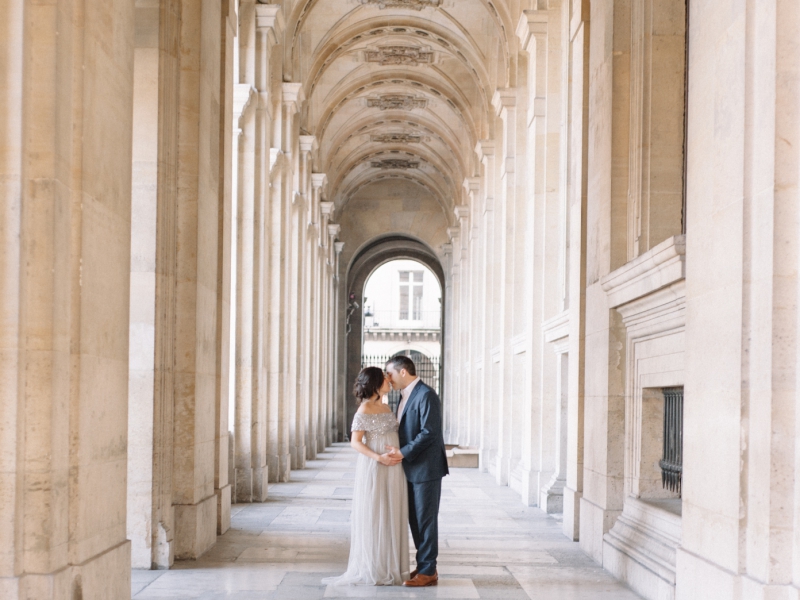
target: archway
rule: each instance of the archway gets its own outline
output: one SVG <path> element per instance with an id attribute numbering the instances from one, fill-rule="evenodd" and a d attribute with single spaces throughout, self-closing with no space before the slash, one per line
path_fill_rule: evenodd
<path id="1" fill-rule="evenodd" d="M 340 373 L 343 377 L 339 398 L 341 404 L 339 428 L 339 440 L 348 438 L 349 426 L 357 408 L 350 391 L 354 380 L 362 366 L 362 360 L 364 332 L 364 291 L 367 280 L 381 265 L 400 259 L 412 260 L 425 266 L 437 280 L 441 291 L 441 307 L 445 306 L 446 290 L 443 266 L 435 252 L 422 242 L 407 236 L 392 235 L 376 239 L 364 245 L 354 256 L 347 271 L 346 280 L 347 284 L 342 291 L 346 294 L 343 304 L 345 321 L 344 332 L 344 359 Z M 442 310 L 439 340 L 444 339 L 447 323 Z M 445 366 L 443 359 L 439 359 L 438 369 L 441 374 Z M 439 392 L 441 397 L 443 390 L 443 378 L 439 376 Z M 407 350 L 412 351 L 413 347 L 403 348 L 399 351 Z"/>
<path id="2" fill-rule="evenodd" d="M 380 264 L 367 278 L 362 293 L 363 309 L 361 367 L 374 366 L 382 368 L 389 359 L 398 355 L 409 356 L 417 366 L 417 375 L 438 392 L 440 391 L 442 345 L 441 330 L 442 310 L 441 297 L 441 286 L 437 278 L 429 268 L 416 260 L 394 259 Z M 392 391 L 389 395 L 389 403 L 393 411 L 397 408 L 400 396 L 399 391 Z"/>

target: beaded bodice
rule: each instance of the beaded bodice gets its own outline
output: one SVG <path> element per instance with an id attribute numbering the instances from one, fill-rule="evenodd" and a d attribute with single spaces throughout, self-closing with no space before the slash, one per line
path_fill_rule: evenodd
<path id="1" fill-rule="evenodd" d="M 384 434 L 398 430 L 398 423 L 394 414 L 390 412 L 386 413 L 374 414 L 356 413 L 352 424 L 351 431 L 364 431 L 368 434 Z"/>

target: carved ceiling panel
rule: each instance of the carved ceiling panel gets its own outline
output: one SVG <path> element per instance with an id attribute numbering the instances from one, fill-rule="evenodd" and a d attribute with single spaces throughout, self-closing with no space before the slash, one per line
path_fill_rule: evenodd
<path id="1" fill-rule="evenodd" d="M 427 7 L 437 7 L 441 4 L 441 0 L 361 0 L 361 4 L 377 5 L 381 10 L 387 8 L 406 8 L 419 11 L 420 10 Z"/>
<path id="2" fill-rule="evenodd" d="M 415 169 L 419 167 L 419 161 L 407 159 L 381 159 L 383 160 L 372 161 L 370 165 L 374 168 L 385 169 Z"/>
<path id="3" fill-rule="evenodd" d="M 367 62 L 378 63 L 383 66 L 390 65 L 417 66 L 421 64 L 432 64 L 434 56 L 434 52 L 421 46 L 390 45 L 392 46 L 380 46 L 376 49 L 370 49 L 365 51 L 365 58 Z"/>
<path id="4" fill-rule="evenodd" d="M 409 110 L 417 108 L 425 108 L 427 105 L 427 99 L 412 95 L 392 94 L 388 94 L 375 98 L 367 98 L 367 107 L 376 107 L 382 110 L 392 109 Z"/>
<path id="5" fill-rule="evenodd" d="M 423 140 L 421 135 L 405 133 L 385 133 L 383 134 L 374 134 L 370 136 L 370 141 L 382 143 L 419 143 Z"/>

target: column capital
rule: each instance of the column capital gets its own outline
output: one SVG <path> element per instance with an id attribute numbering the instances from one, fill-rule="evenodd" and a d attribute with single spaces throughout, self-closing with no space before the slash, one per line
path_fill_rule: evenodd
<path id="1" fill-rule="evenodd" d="M 339 233 L 341 229 L 341 225 L 336 223 L 332 223 L 327 225 L 328 233 L 331 238 L 335 238 Z"/>
<path id="2" fill-rule="evenodd" d="M 469 177 L 464 179 L 463 186 L 467 193 L 476 193 L 480 191 L 480 177 Z"/>
<path id="3" fill-rule="evenodd" d="M 277 41 L 283 30 L 284 23 L 282 7 L 277 4 L 255 4 L 256 22 L 256 26 L 257 30 L 265 30 L 274 36 L 273 43 Z"/>
<path id="4" fill-rule="evenodd" d="M 327 175 L 324 173 L 311 173 L 311 181 L 313 189 L 319 189 L 326 185 L 327 181 Z"/>
<path id="5" fill-rule="evenodd" d="M 455 226 L 457 227 L 448 227 L 446 231 L 451 243 L 453 242 L 459 237 L 460 233 L 460 227 Z"/>
<path id="6" fill-rule="evenodd" d="M 475 149 L 479 162 L 483 162 L 484 158 L 489 156 L 493 156 L 495 151 L 495 141 L 490 139 L 483 140 L 479 140 L 476 145 Z"/>
<path id="7" fill-rule="evenodd" d="M 333 213 L 334 203 L 329 201 L 324 202 L 320 202 L 320 207 L 321 213 L 325 216 L 329 216 Z"/>
<path id="8" fill-rule="evenodd" d="M 447 256 L 451 255 L 453 251 L 453 247 L 451 243 L 441 244 L 441 248 L 444 255 Z"/>
<path id="9" fill-rule="evenodd" d="M 532 48 L 536 38 L 546 36 L 548 23 L 548 12 L 545 10 L 524 10 L 521 16 L 516 29 L 516 34 L 520 40 L 522 49 L 528 53 L 532 53 Z"/>
<path id="10" fill-rule="evenodd" d="M 282 102 L 287 105 L 294 105 L 294 112 L 298 112 L 299 106 L 305 99 L 304 91 L 301 83 L 291 82 L 284 82 L 282 85 Z"/>
<path id="11" fill-rule="evenodd" d="M 345 242 L 335 242 L 334 245 L 334 249 L 337 255 L 342 253 L 340 252 L 342 252 L 345 245 Z"/>
<path id="12" fill-rule="evenodd" d="M 500 116 L 503 110 L 515 107 L 516 105 L 517 94 L 515 88 L 498 88 L 495 92 L 492 99 L 492 104 L 495 109 L 497 115 Z"/>
<path id="13" fill-rule="evenodd" d="M 299 135 L 299 144 L 301 152 L 313 152 L 318 148 L 318 144 L 316 136 L 312 135 Z"/>
<path id="14" fill-rule="evenodd" d="M 469 207 L 464 205 L 457 205 L 454 209 L 454 213 L 457 219 L 461 220 L 469 217 Z"/>

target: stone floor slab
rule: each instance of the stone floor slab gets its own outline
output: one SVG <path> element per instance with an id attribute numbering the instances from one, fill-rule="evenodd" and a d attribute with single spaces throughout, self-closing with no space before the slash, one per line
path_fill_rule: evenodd
<path id="1" fill-rule="evenodd" d="M 348 560 L 354 450 L 342 443 L 326 450 L 299 472 L 292 472 L 292 482 L 271 485 L 266 503 L 233 505 L 231 529 L 217 540 L 217 544 L 197 561 L 178 562 L 171 571 L 133 571 L 131 592 L 135 600 L 316 600 L 330 598 L 493 600 L 633 600 L 639 597 L 591 561 L 577 546 L 562 535 L 559 518 L 522 505 L 517 494 L 508 488 L 497 486 L 493 477 L 473 469 L 451 469 L 451 475 L 444 479 L 440 523 L 440 580 L 437 586 L 417 590 L 403 587 L 325 586 L 321 579 L 344 572 Z"/>

